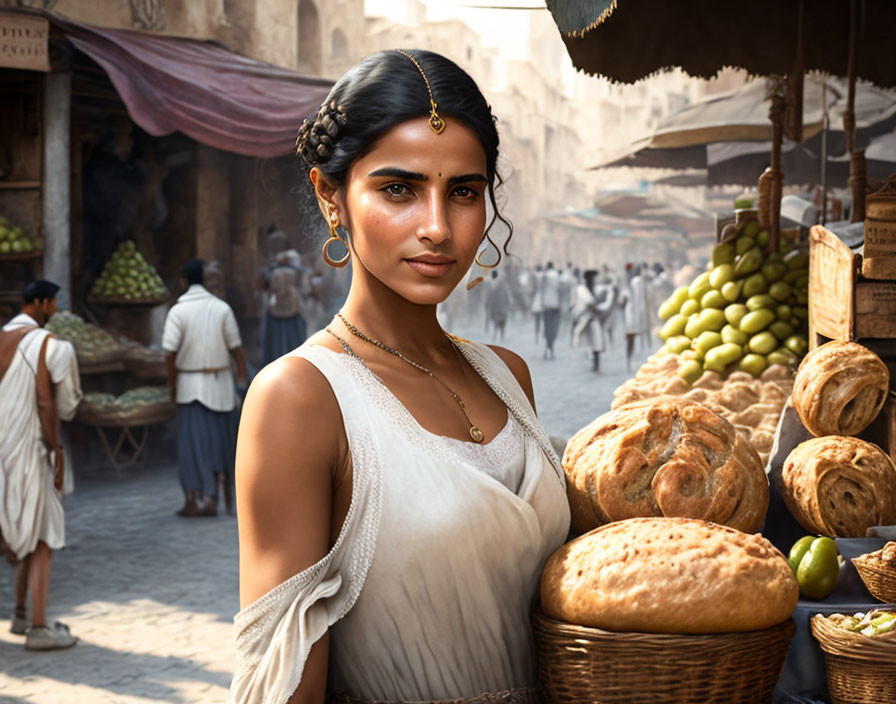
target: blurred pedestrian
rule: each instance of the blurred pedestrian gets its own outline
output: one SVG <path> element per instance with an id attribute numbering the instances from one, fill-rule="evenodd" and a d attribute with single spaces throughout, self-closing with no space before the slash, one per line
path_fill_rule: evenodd
<path id="1" fill-rule="evenodd" d="M 646 282 L 642 274 L 640 263 L 627 266 L 630 275 L 624 307 L 624 315 L 626 331 L 626 357 L 627 369 L 631 372 L 631 362 L 637 342 L 642 348 L 642 352 L 646 354 L 649 329 L 647 306 L 647 291 Z"/>
<path id="2" fill-rule="evenodd" d="M 654 274 L 648 285 L 648 317 L 649 315 L 651 341 L 657 339 L 663 321 L 659 317 L 658 312 L 661 305 L 671 296 L 675 289 L 675 285 L 666 273 L 665 268 L 661 263 L 657 262 L 652 265 Z"/>
<path id="3" fill-rule="evenodd" d="M 169 311 L 164 326 L 162 348 L 168 352 L 168 380 L 178 407 L 178 460 L 180 479 L 185 495 L 185 504 L 177 513 L 182 516 L 217 516 L 218 474 L 223 478 L 225 506 L 231 511 L 235 446 L 236 439 L 232 419 L 236 401 L 231 359 L 236 363 L 238 385 L 245 386 L 248 381 L 248 370 L 235 317 L 229 305 L 211 294 L 203 287 L 203 262 L 192 258 L 184 264 L 181 284 L 185 291 Z"/>
<path id="4" fill-rule="evenodd" d="M 577 347 L 580 343 L 584 342 L 591 353 L 592 369 L 595 373 L 600 372 L 600 354 L 606 349 L 603 327 L 601 321 L 601 313 L 605 313 L 612 305 L 607 287 L 598 285 L 597 279 L 599 271 L 591 269 L 585 272 L 583 276 L 583 282 L 578 284 L 574 290 L 571 309 L 573 333 L 572 341 L 573 347 Z"/>
<path id="5" fill-rule="evenodd" d="M 55 299 L 60 286 L 45 280 L 36 280 L 25 286 L 22 312 L 7 323 L 0 333 L 0 414 L 4 420 L 0 438 L 0 542 L 8 560 L 16 565 L 16 602 L 11 625 L 11 633 L 26 636 L 25 648 L 31 650 L 51 650 L 73 646 L 77 641 L 64 623 L 48 623 L 46 614 L 52 552 L 65 546 L 65 529 L 61 493 L 65 471 L 59 421 L 72 419 L 82 396 L 76 356 L 71 343 L 57 339 L 43 328 L 57 308 Z M 33 610 L 29 626 L 25 597 L 29 591 Z"/>
<path id="6" fill-rule="evenodd" d="M 267 300 L 262 347 L 262 363 L 266 365 L 300 346 L 307 336 L 307 322 L 303 315 L 302 304 L 309 292 L 301 263 L 301 257 L 296 250 L 290 249 L 278 253 L 267 273 Z"/>
<path id="7" fill-rule="evenodd" d="M 509 316 L 511 304 L 511 294 L 509 284 L 506 276 L 499 276 L 498 272 L 493 270 L 489 281 L 486 302 L 487 317 L 494 327 L 494 335 L 496 340 L 503 341 L 507 320 Z"/>
<path id="8" fill-rule="evenodd" d="M 554 267 L 553 262 L 547 261 L 542 284 L 542 300 L 544 325 L 545 349 L 545 358 L 555 359 L 554 346 L 559 329 L 561 310 L 561 285 L 560 274 Z"/>
<path id="9" fill-rule="evenodd" d="M 537 344 L 539 341 L 543 324 L 544 313 L 543 300 L 542 302 L 545 275 L 541 265 L 539 263 L 535 268 L 534 274 L 532 278 L 532 298 L 531 309 L 534 319 L 534 324 L 535 340 Z"/>

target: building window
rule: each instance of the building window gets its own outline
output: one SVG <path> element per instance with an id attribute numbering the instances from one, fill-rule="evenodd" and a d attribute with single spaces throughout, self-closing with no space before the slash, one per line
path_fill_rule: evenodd
<path id="1" fill-rule="evenodd" d="M 321 44 L 319 15 L 316 4 L 311 0 L 300 0 L 298 11 L 298 72 L 314 75 L 320 75 Z"/>

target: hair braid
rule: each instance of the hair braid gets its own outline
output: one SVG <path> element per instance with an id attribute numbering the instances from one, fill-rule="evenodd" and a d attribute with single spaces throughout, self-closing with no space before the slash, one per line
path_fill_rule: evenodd
<path id="1" fill-rule="evenodd" d="M 306 119 L 300 127 L 296 141 L 296 153 L 310 166 L 314 166 L 327 163 L 332 157 L 335 144 L 339 137 L 340 128 L 346 124 L 347 120 L 342 107 L 333 100 L 328 103 L 324 103 L 313 120 Z"/>

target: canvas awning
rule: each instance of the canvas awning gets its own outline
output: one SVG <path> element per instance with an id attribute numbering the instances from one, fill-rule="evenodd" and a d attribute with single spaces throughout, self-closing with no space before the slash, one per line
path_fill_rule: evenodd
<path id="1" fill-rule="evenodd" d="M 298 129 L 304 118 L 316 112 L 332 86 L 332 81 L 301 75 L 290 70 L 241 56 L 216 43 L 93 26 L 71 21 L 49 13 L 43 13 L 71 44 L 92 59 L 107 73 L 133 121 L 151 135 L 160 136 L 179 131 L 208 146 L 240 154 L 259 157 L 275 157 L 292 153 Z"/>

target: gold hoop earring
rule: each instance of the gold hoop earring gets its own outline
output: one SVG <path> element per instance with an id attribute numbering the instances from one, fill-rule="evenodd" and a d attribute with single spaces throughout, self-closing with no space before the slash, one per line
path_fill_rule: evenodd
<path id="1" fill-rule="evenodd" d="M 329 224 L 330 237 L 325 243 L 322 250 L 322 256 L 326 264 L 334 268 L 342 268 L 346 266 L 350 260 L 351 254 L 348 244 L 344 238 L 340 236 L 338 232 L 339 222 L 337 213 L 334 211 L 330 213 Z M 328 248 L 333 241 L 338 241 L 344 245 L 348 251 L 341 259 L 336 260 L 329 255 Z"/>
<path id="2" fill-rule="evenodd" d="M 501 263 L 502 255 L 500 248 L 491 239 L 487 232 L 485 233 L 485 237 L 497 253 L 497 260 L 492 264 L 485 264 L 481 262 L 481 257 L 485 250 L 478 252 L 475 258 L 475 263 L 479 266 L 485 269 L 494 269 Z"/>

